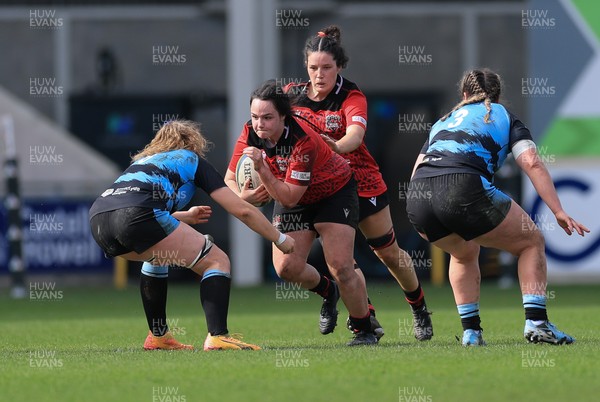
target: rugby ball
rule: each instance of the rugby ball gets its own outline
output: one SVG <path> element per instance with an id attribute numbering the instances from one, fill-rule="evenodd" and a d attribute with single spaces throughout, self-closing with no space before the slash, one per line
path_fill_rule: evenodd
<path id="1" fill-rule="evenodd" d="M 236 167 L 236 172 L 235 172 L 237 187 L 240 192 L 244 187 L 245 182 L 250 178 L 250 189 L 255 189 L 261 185 L 262 183 L 260 179 L 259 174 L 255 171 L 253 162 L 247 155 L 243 154 L 238 161 Z M 271 201 L 271 197 L 270 199 L 262 203 L 254 204 L 254 206 L 259 207 L 266 205 L 267 203 Z"/>

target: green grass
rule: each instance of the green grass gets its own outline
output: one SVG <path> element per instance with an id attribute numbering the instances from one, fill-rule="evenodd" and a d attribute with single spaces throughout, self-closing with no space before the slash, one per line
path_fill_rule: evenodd
<path id="1" fill-rule="evenodd" d="M 259 288 L 232 290 L 229 325 L 231 332 L 243 332 L 245 340 L 262 345 L 263 351 L 202 352 L 143 352 L 141 346 L 147 331 L 137 289 L 133 285 L 126 291 L 64 288 L 61 299 L 48 301 L 14 300 L 0 296 L 0 400 L 5 401 L 307 401 L 537 401 L 590 401 L 599 399 L 600 345 L 600 299 L 598 286 L 551 287 L 553 299 L 549 300 L 549 316 L 558 326 L 577 338 L 577 343 L 569 346 L 529 345 L 522 339 L 523 315 L 518 289 L 500 290 L 492 286 L 483 286 L 481 306 L 484 334 L 488 347 L 463 349 L 454 337 L 462 333 L 450 289 L 425 286 L 429 307 L 433 311 L 434 339 L 420 344 L 410 334 L 410 310 L 401 298 L 398 286 L 370 285 L 368 289 L 386 333 L 377 347 L 348 348 L 344 345 L 351 335 L 342 327 L 347 313 L 342 305 L 339 326 L 333 334 L 324 337 L 318 333 L 317 325 L 320 300 L 312 295 L 309 300 L 284 301 L 276 297 L 275 284 Z M 179 328 L 178 340 L 201 346 L 206 331 L 197 288 L 190 286 L 170 286 L 168 311 L 170 322 Z"/>

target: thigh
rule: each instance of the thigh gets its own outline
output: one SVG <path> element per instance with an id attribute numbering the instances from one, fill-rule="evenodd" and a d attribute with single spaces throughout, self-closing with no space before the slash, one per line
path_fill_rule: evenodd
<path id="1" fill-rule="evenodd" d="M 366 217 L 360 221 L 358 225 L 365 238 L 370 239 L 378 238 L 387 234 L 393 226 L 389 206 L 387 206 L 382 209 Z"/>
<path id="2" fill-rule="evenodd" d="M 185 267 L 189 266 L 198 255 L 204 246 L 206 240 L 202 233 L 199 232 L 184 222 L 180 222 L 176 229 L 162 240 L 141 253 L 129 253 L 122 256 L 125 258 L 147 261 L 152 259 L 152 263 L 156 265 L 173 265 Z"/>
<path id="3" fill-rule="evenodd" d="M 510 209 L 504 220 L 496 227 L 490 231 L 482 235 L 475 238 L 474 241 L 483 246 L 505 250 L 517 256 L 521 251 L 533 244 L 543 242 L 543 238 L 537 227 L 530 217 L 516 202 L 512 201 Z"/>
<path id="4" fill-rule="evenodd" d="M 319 223 L 314 225 L 320 234 L 325 258 L 329 268 L 338 269 L 347 267 L 352 269 L 354 265 L 354 260 L 353 256 L 354 250 L 355 229 L 348 225 L 335 223 Z"/>
<path id="5" fill-rule="evenodd" d="M 305 231 L 297 231 L 285 233 L 295 240 L 294 252 L 290 254 L 284 254 L 283 252 L 273 245 L 272 250 L 273 263 L 276 270 L 279 272 L 280 268 L 292 264 L 306 264 L 312 245 L 316 236 L 316 232 L 307 230 Z"/>
<path id="6" fill-rule="evenodd" d="M 457 234 L 453 233 L 432 243 L 452 256 L 460 260 L 477 261 L 479 255 L 480 247 L 476 241 L 467 241 Z"/>

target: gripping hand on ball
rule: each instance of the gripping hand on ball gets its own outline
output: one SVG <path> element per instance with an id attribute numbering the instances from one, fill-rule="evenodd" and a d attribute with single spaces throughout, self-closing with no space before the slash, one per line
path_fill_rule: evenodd
<path id="1" fill-rule="evenodd" d="M 244 184 L 244 186 L 241 191 L 240 197 L 247 202 L 254 205 L 260 205 L 268 202 L 272 199 L 269 194 L 264 185 L 262 184 L 255 189 L 251 189 L 251 182 L 248 178 Z"/>
<path id="2" fill-rule="evenodd" d="M 259 149 L 255 147 L 247 147 L 243 149 L 243 154 L 247 155 L 253 162 L 254 164 L 254 168 L 257 172 L 261 170 L 265 165 L 263 158 L 262 151 Z"/>

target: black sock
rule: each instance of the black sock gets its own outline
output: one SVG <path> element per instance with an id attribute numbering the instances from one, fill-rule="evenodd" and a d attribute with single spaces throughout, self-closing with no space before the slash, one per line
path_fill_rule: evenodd
<path id="1" fill-rule="evenodd" d="M 547 321 L 548 319 L 547 314 L 547 310 L 546 309 L 538 308 L 534 308 L 529 307 L 525 308 L 525 315 L 527 320 L 543 321 Z"/>
<path id="2" fill-rule="evenodd" d="M 149 328 L 154 336 L 162 336 L 166 334 L 168 330 L 166 318 L 166 310 L 167 294 L 168 278 L 158 278 L 149 276 L 142 273 L 140 276 L 140 291 L 143 305 Z"/>
<path id="3" fill-rule="evenodd" d="M 465 318 L 461 318 L 461 323 L 464 331 L 465 330 L 469 329 L 478 330 L 482 330 L 480 323 L 481 323 L 479 315 L 469 317 Z"/>
<path id="4" fill-rule="evenodd" d="M 423 306 L 425 302 L 424 297 L 424 293 L 421 287 L 420 282 L 418 286 L 414 291 L 408 292 L 404 290 L 405 297 L 407 301 L 410 305 L 413 311 L 418 309 Z"/>
<path id="5" fill-rule="evenodd" d="M 366 316 L 362 318 L 358 318 L 350 316 L 349 315 L 349 319 L 355 332 L 363 331 L 370 332 L 371 330 L 370 316 L 370 312 Z"/>
<path id="6" fill-rule="evenodd" d="M 200 297 L 202 306 L 205 314 L 208 331 L 212 336 L 228 334 L 227 321 L 231 282 L 230 277 L 218 274 L 203 278 L 200 285 Z"/>
<path id="7" fill-rule="evenodd" d="M 319 294 L 321 297 L 326 298 L 329 296 L 329 291 L 331 283 L 331 280 L 326 277 L 322 275 L 321 274 L 319 284 L 315 287 L 309 290 L 312 292 Z"/>

